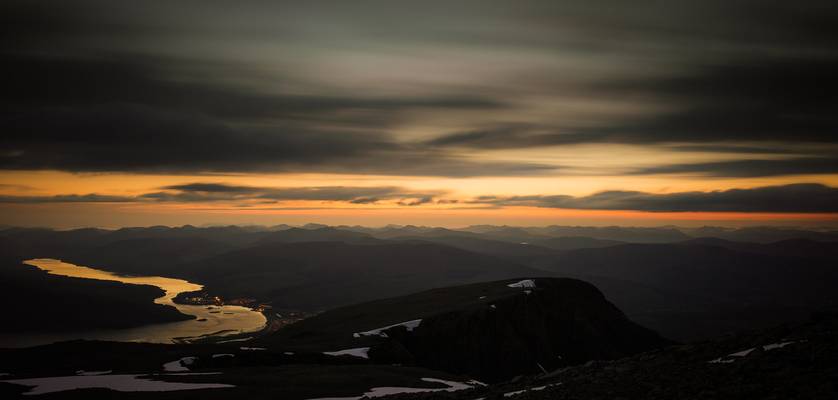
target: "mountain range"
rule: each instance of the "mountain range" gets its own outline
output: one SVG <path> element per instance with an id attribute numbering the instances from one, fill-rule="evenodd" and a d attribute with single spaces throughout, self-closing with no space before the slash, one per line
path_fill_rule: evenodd
<path id="1" fill-rule="evenodd" d="M 835 309 L 838 296 L 831 290 L 838 282 L 830 263 L 838 252 L 838 242 L 805 238 L 838 238 L 833 231 L 807 231 L 782 228 L 717 228 L 545 227 L 541 228 L 476 226 L 460 229 L 408 226 L 370 228 L 353 226 L 331 227 L 314 224 L 302 227 L 162 227 L 57 231 L 45 229 L 13 228 L 0 231 L 0 242 L 10 265 L 26 259 L 50 257 L 120 273 L 179 277 L 205 285 L 206 292 L 226 298 L 250 298 L 279 307 L 315 312 L 350 304 L 441 287 L 523 276 L 573 277 L 591 282 L 632 319 L 674 340 L 689 341 L 804 318 L 813 312 Z M 689 237 L 712 232 L 725 237 L 754 237 L 755 241 L 733 241 L 720 237 Z M 769 244 L 763 238 L 786 238 Z M 788 239 L 789 234 L 804 237 Z"/>

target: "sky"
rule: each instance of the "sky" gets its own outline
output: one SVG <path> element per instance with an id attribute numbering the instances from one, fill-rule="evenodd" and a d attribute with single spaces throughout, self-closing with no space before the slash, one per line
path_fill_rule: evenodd
<path id="1" fill-rule="evenodd" d="M 6 1 L 0 3 L 0 105 L 0 224 L 51 227 L 307 223 L 379 225 L 400 224 L 455 226 L 474 224 L 545 225 L 773 225 L 838 226 L 838 18 L 838 8 L 830 1 L 472 1 L 76 1 Z"/>

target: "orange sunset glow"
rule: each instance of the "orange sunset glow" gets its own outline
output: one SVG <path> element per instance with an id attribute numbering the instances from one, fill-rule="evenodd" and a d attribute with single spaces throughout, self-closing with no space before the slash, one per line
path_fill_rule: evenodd
<path id="1" fill-rule="evenodd" d="M 7 225 L 60 227 L 200 224 L 274 224 L 313 221 L 329 224 L 423 224 L 452 227 L 473 224 L 628 224 L 646 226 L 666 224 L 773 225 L 835 225 L 838 172 L 835 114 L 827 111 L 835 99 L 815 97 L 833 83 L 829 75 L 832 48 L 808 41 L 809 59 L 797 58 L 798 45 L 718 38 L 717 52 L 688 56 L 677 51 L 682 42 L 644 30 L 625 42 L 597 42 L 574 17 L 558 25 L 541 25 L 538 18 L 558 11 L 544 4 L 530 6 L 514 17 L 492 7 L 473 18 L 438 21 L 439 36 L 409 22 L 392 35 L 376 35 L 378 16 L 404 13 L 383 4 L 377 12 L 359 17 L 297 4 L 286 11 L 241 9 L 246 24 L 218 23 L 211 28 L 188 18 L 169 29 L 175 17 L 190 15 L 190 8 L 177 4 L 161 14 L 94 2 L 96 13 L 109 16 L 116 29 L 88 20 L 86 33 L 19 32 L 20 47 L 7 53 L 2 146 L 0 157 L 0 214 Z M 207 17 L 223 19 L 226 12 L 210 7 Z M 65 17 L 86 20 L 84 6 Z M 600 29 L 620 33 L 619 25 Z M 429 12 L 411 7 L 418 16 Z"/>
<path id="2" fill-rule="evenodd" d="M 505 400 L 619 399 L 642 400 L 838 399 L 838 12 L 836 0 L 315 0 L 69 0 L 2 0 L 0 4 L 0 300 L 0 399 L 46 397 L 58 399 Z"/>

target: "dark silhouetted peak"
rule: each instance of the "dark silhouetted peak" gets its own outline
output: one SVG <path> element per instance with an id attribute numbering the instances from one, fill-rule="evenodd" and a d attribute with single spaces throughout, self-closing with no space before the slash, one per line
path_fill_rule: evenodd
<path id="1" fill-rule="evenodd" d="M 497 381 L 550 368 L 577 364 L 596 359 L 615 359 L 670 343 L 655 333 L 632 322 L 592 285 L 579 280 L 562 278 L 517 278 L 499 281 L 438 289 L 401 297 L 375 301 L 332 310 L 295 324 L 267 339 L 267 343 L 312 351 L 323 351 L 347 348 L 370 347 L 369 355 L 373 362 L 414 363 L 424 367 L 473 376 L 489 381 Z"/>

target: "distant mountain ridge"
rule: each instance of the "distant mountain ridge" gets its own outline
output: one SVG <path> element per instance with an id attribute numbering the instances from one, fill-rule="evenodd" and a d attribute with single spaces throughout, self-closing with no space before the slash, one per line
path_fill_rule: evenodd
<path id="1" fill-rule="evenodd" d="M 834 266 L 834 255 L 838 253 L 838 243 L 800 240 L 763 244 L 730 242 L 719 239 L 701 239 L 669 244 L 627 244 L 596 249 L 578 249 L 565 252 L 539 266 L 556 274 L 590 281 L 602 289 L 610 299 L 635 320 L 671 338 L 687 340 L 717 336 L 727 332 L 765 327 L 786 321 L 805 318 L 813 312 L 838 309 L 838 270 Z"/>
<path id="2" fill-rule="evenodd" d="M 838 253 L 835 231 L 758 227 L 736 229 L 659 227 L 655 228 L 554 226 L 540 227 L 476 226 L 460 229 L 408 225 L 375 228 L 354 226 L 329 227 L 319 224 L 300 226 L 139 227 L 108 230 L 91 228 L 62 231 L 34 228 L 12 228 L 0 230 L 0 243 L 9 259 L 53 258 L 121 273 L 178 277 L 206 285 L 207 290 L 226 298 L 247 297 L 285 307 L 314 311 L 389 296 L 396 296 L 427 289 L 516 276 L 554 275 L 579 278 L 593 283 L 633 319 L 676 340 L 690 340 L 802 318 L 814 311 L 835 306 L 837 297 L 831 294 L 836 282 L 831 264 Z M 752 242 L 729 240 L 732 236 L 755 238 Z M 722 237 L 692 237 L 712 233 Z M 765 242 L 770 237 L 781 241 Z"/>
<path id="3" fill-rule="evenodd" d="M 388 242 L 362 244 L 324 241 L 293 243 L 269 243 L 230 252 L 180 266 L 180 274 L 205 284 L 208 290 L 226 297 L 256 297 L 264 301 L 271 301 L 276 306 L 318 310 L 378 298 L 405 294 L 421 290 L 458 284 L 485 281 L 536 273 L 535 269 L 496 258 L 451 247 L 430 243 Z"/>

